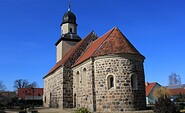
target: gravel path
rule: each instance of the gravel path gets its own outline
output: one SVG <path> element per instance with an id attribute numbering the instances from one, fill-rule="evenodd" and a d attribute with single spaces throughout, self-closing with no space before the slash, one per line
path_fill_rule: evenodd
<path id="1" fill-rule="evenodd" d="M 62 109 L 48 108 L 36 108 L 35 110 L 39 111 L 37 112 L 40 113 L 74 113 L 74 109 Z M 11 110 L 13 111 L 7 110 L 6 109 L 6 113 L 20 113 L 17 111 L 15 111 Z M 31 113 L 31 111 L 30 109 L 28 113 Z"/>
<path id="2" fill-rule="evenodd" d="M 49 108 L 36 108 L 35 110 L 39 111 L 37 112 L 40 113 L 75 113 L 75 109 L 63 109 Z M 139 111 L 127 112 L 123 112 L 126 113 L 153 113 L 152 110 L 147 110 L 145 111 Z M 12 111 L 8 110 L 10 111 L 6 111 L 6 113 L 20 113 L 17 111 Z M 124 113 L 122 112 L 108 112 L 110 113 Z M 27 112 L 30 113 L 32 112 Z M 94 112 L 97 113 L 99 112 Z M 106 113 L 107 113 L 107 112 L 103 112 Z M 29 111 L 31 111 L 30 109 Z"/>
<path id="3" fill-rule="evenodd" d="M 39 113 L 74 113 L 74 110 L 68 109 L 59 109 L 49 108 L 46 108 L 42 109 L 38 109 Z"/>

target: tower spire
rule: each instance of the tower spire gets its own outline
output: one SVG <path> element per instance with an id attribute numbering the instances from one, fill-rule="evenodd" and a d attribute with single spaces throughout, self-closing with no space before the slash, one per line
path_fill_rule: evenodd
<path id="1" fill-rule="evenodd" d="M 71 11 L 71 1 L 69 0 L 68 3 L 68 11 Z"/>

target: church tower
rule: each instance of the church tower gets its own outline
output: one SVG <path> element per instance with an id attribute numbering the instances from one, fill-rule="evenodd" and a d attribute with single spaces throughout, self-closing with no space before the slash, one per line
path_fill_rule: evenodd
<path id="1" fill-rule="evenodd" d="M 55 45 L 56 45 L 56 62 L 59 62 L 71 48 L 73 48 L 81 39 L 77 34 L 77 28 L 76 17 L 72 11 L 71 13 L 71 7 L 69 3 L 68 10 L 64 15 L 62 19 L 61 28 L 61 36 L 59 40 L 57 41 Z"/>

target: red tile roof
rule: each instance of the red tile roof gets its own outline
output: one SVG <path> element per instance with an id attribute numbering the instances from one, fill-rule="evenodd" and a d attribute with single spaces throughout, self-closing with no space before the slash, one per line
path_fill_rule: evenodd
<path id="1" fill-rule="evenodd" d="M 184 88 L 181 88 L 177 89 L 168 89 L 168 90 L 170 94 L 170 95 L 175 96 L 173 95 L 185 94 L 185 89 Z"/>
<path id="2" fill-rule="evenodd" d="M 129 53 L 134 54 L 139 54 L 140 56 L 140 54 L 136 49 L 129 41 L 121 32 L 118 28 L 114 28 L 113 31 L 106 39 L 100 47 L 93 56 L 101 56 L 111 54 Z"/>
<path id="3" fill-rule="evenodd" d="M 34 88 L 34 94 L 33 91 L 31 88 L 18 88 L 18 97 L 22 99 L 25 99 L 26 96 L 34 96 L 32 95 L 37 96 L 43 96 L 43 88 Z"/>
<path id="4" fill-rule="evenodd" d="M 158 82 L 154 82 L 152 83 L 145 83 L 148 85 L 145 85 L 146 94 L 146 98 L 148 96 L 157 83 Z"/>
<path id="5" fill-rule="evenodd" d="M 75 64 L 74 66 L 77 65 L 91 57 L 98 48 L 106 39 L 114 29 L 112 29 L 105 34 L 106 35 L 101 36 L 101 38 L 99 38 L 93 42 L 83 55 L 81 56 Z"/>
<path id="6" fill-rule="evenodd" d="M 125 53 L 136 54 L 141 55 L 136 49 L 128 40 L 120 31 L 117 27 L 116 27 L 112 29 L 95 41 L 93 42 L 87 50 L 79 59 L 75 64 L 74 66 L 78 65 L 79 64 L 93 56 L 93 57 L 106 55 L 111 54 L 116 54 Z"/>

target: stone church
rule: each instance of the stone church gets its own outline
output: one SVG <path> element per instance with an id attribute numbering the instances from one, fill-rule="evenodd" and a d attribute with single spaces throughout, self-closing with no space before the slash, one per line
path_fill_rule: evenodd
<path id="1" fill-rule="evenodd" d="M 113 28 L 100 37 L 99 37 L 93 32 L 89 33 L 87 36 L 82 39 L 77 33 L 77 28 L 76 17 L 69 7 L 67 12 L 63 15 L 61 26 L 61 35 L 59 39 L 55 44 L 56 48 L 56 63 L 52 69 L 43 77 L 44 81 L 44 92 L 43 101 L 45 107 L 68 108 L 76 108 L 85 107 L 92 111 L 104 112 L 113 111 L 131 111 L 145 109 L 146 102 L 145 97 L 145 82 L 144 69 L 143 64 L 145 57 L 139 53 L 137 49 L 133 46 L 117 27 Z"/>

